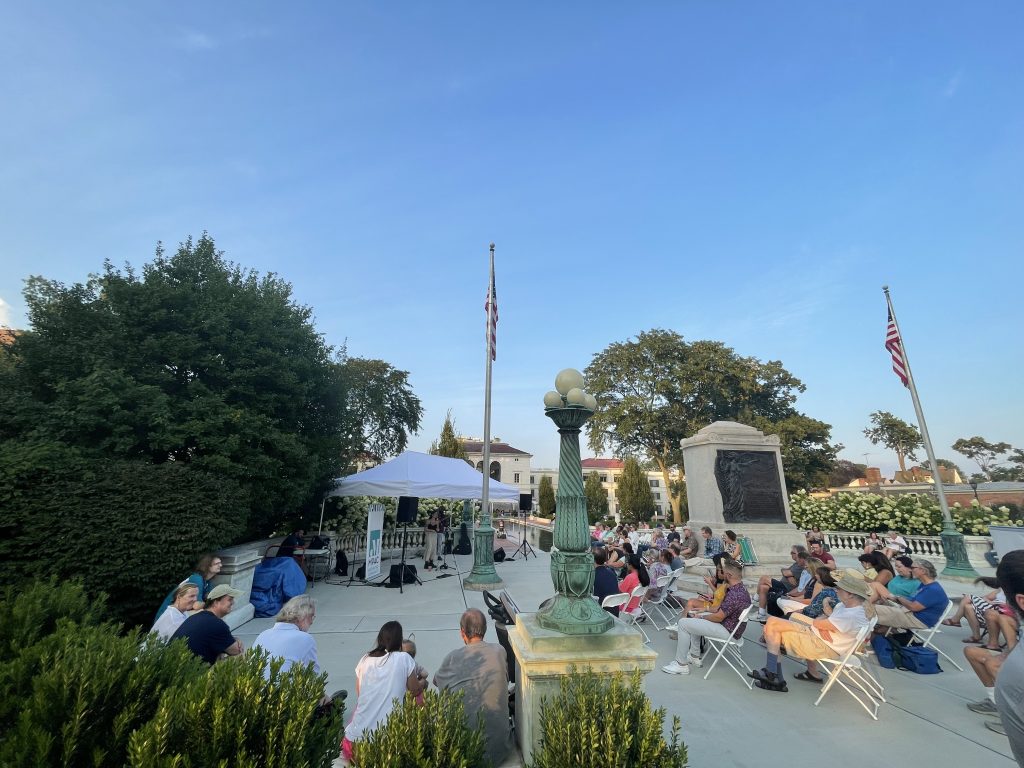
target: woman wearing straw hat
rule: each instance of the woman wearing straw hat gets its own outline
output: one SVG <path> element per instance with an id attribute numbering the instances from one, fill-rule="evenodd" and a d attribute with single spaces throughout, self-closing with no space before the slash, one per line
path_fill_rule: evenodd
<path id="1" fill-rule="evenodd" d="M 859 631 L 868 624 L 870 615 L 874 615 L 873 607 L 867 602 L 871 594 L 871 590 L 861 574 L 848 569 L 836 574 L 836 592 L 841 602 L 837 604 L 827 598 L 823 604 L 824 612 L 822 617 L 813 620 L 796 613 L 790 621 L 770 616 L 764 630 L 767 653 L 766 668 L 748 673 L 761 689 L 782 692 L 788 691 L 779 656 L 781 646 L 785 644 L 788 654 L 806 659 L 807 669 L 794 677 L 799 680 L 817 683 L 823 682 L 815 660 L 824 658 L 837 659 L 844 655 L 853 644 Z"/>

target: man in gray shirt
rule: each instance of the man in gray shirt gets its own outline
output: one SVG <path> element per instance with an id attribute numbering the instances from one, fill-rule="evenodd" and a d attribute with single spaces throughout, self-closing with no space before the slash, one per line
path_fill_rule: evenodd
<path id="1" fill-rule="evenodd" d="M 683 534 L 680 543 L 681 550 L 679 555 L 683 560 L 698 557 L 700 552 L 700 546 L 698 540 L 694 535 L 691 527 L 688 525 L 683 527 Z"/>
<path id="2" fill-rule="evenodd" d="M 1009 655 L 999 671 L 995 686 L 995 703 L 1001 717 L 1003 728 L 1010 741 L 1011 748 L 1018 765 L 1024 768 L 1024 712 L 1019 704 L 1024 698 L 1024 644 L 1019 643 Z M 1001 557 L 996 574 L 999 585 L 1006 595 L 1007 604 L 1015 608 L 1019 616 L 1024 620 L 1024 550 L 1015 550 Z"/>
<path id="3" fill-rule="evenodd" d="M 464 691 L 464 704 L 468 726 L 476 728 L 478 712 L 484 716 L 487 756 L 494 767 L 502 764 L 510 745 L 508 671 L 506 651 L 499 645 L 484 642 L 487 624 L 484 614 L 479 609 L 467 609 L 460 618 L 460 634 L 464 646 L 449 653 L 434 676 L 433 683 L 438 688 Z"/>

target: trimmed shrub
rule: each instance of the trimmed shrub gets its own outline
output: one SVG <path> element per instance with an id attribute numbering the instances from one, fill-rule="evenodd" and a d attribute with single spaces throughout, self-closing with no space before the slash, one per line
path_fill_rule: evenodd
<path id="1" fill-rule="evenodd" d="M 639 670 L 628 676 L 574 671 L 561 679 L 560 694 L 542 702 L 540 716 L 542 733 L 540 747 L 534 754 L 533 768 L 683 768 L 687 762 L 687 749 L 680 739 L 680 719 L 674 716 L 668 742 L 663 732 L 666 709 L 653 710 L 642 688 L 642 678 Z"/>
<path id="2" fill-rule="evenodd" d="M 473 768 L 490 765 L 485 756 L 484 726 L 481 721 L 476 729 L 468 728 L 462 692 L 428 690 L 424 695 L 424 706 L 418 706 L 412 696 L 407 695 L 401 704 L 395 706 L 386 722 L 358 745 L 355 764 L 361 768 L 434 768 L 438 766 L 449 768 Z"/>
<path id="3" fill-rule="evenodd" d="M 942 529 L 942 515 L 937 499 L 915 494 L 902 494 L 890 496 L 860 493 L 841 493 L 825 498 L 815 498 L 801 490 L 789 497 L 793 522 L 799 527 L 807 529 L 816 526 L 823 530 L 844 531 L 863 531 L 894 530 L 911 535 L 938 535 Z M 989 508 L 972 501 L 967 508 L 955 503 L 950 509 L 954 524 L 961 533 L 968 535 L 988 535 L 990 525 L 1021 525 L 1010 518 L 1010 511 L 1007 507 Z"/>
<path id="4" fill-rule="evenodd" d="M 244 529 L 244 512 L 239 511 L 237 487 L 231 482 L 183 464 L 160 464 L 91 458 L 58 443 L 0 442 L 0 581 L 8 584 L 55 575 L 61 579 L 80 579 L 89 594 L 109 594 L 109 617 L 148 628 L 157 607 L 168 591 L 189 574 L 198 555 L 231 542 Z"/>
<path id="5" fill-rule="evenodd" d="M 56 630 L 58 620 L 65 619 L 81 625 L 98 625 L 105 616 L 105 595 L 90 599 L 79 581 L 71 581 L 59 585 L 54 576 L 47 582 L 36 582 L 28 584 L 22 588 L 6 587 L 0 600 L 0 664 L 9 661 Z"/>
<path id="6" fill-rule="evenodd" d="M 180 642 L 169 646 L 155 642 L 141 649 L 138 631 L 121 637 L 111 625 L 83 626 L 61 619 L 55 632 L 22 652 L 22 657 L 6 665 L 0 677 L 0 690 L 6 700 L 14 700 L 20 711 L 0 742 L 0 764 L 11 767 L 49 765 L 76 767 L 124 766 L 130 733 L 154 716 L 162 692 L 175 685 L 203 675 L 204 665 Z"/>
<path id="7" fill-rule="evenodd" d="M 327 768 L 339 751 L 343 706 L 338 701 L 328 716 L 316 716 L 317 705 L 324 694 L 326 675 L 313 673 L 312 666 L 294 666 L 286 673 L 281 672 L 282 660 L 271 661 L 269 679 L 263 676 L 268 663 L 266 653 L 250 650 L 239 658 L 214 665 L 207 674 L 186 681 L 165 693 L 152 720 L 131 735 L 127 763 L 134 768 L 205 768 L 211 766 L 230 766 L 234 768 Z"/>

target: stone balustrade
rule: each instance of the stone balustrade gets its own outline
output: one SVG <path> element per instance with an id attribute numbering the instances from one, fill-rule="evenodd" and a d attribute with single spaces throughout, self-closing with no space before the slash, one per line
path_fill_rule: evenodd
<path id="1" fill-rule="evenodd" d="M 833 552 L 850 553 L 859 553 L 863 551 L 864 545 L 870 534 L 866 532 L 832 531 L 822 531 L 826 542 Z M 925 559 L 945 559 L 941 536 L 910 535 L 901 534 L 906 541 L 913 556 L 919 556 Z M 965 543 L 970 563 L 976 567 L 988 565 L 984 554 L 991 549 L 991 539 L 983 536 L 965 536 Z"/>

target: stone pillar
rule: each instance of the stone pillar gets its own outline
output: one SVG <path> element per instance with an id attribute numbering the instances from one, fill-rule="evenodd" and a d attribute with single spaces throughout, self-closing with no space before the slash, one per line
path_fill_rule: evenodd
<path id="1" fill-rule="evenodd" d="M 477 591 L 491 590 L 498 590 L 504 587 L 504 583 L 498 575 L 494 566 L 493 552 L 495 531 L 491 523 L 490 509 L 482 509 L 481 523 L 474 531 L 473 539 L 474 563 L 470 574 L 464 579 L 463 584 L 465 588 Z"/>
<path id="2" fill-rule="evenodd" d="M 705 524 L 719 537 L 726 528 L 751 538 L 760 564 L 789 563 L 791 545 L 803 543 L 803 537 L 792 523 L 783 471 L 779 436 L 764 434 L 755 428 L 734 422 L 719 421 L 712 424 L 681 442 L 691 523 L 696 534 Z"/>

